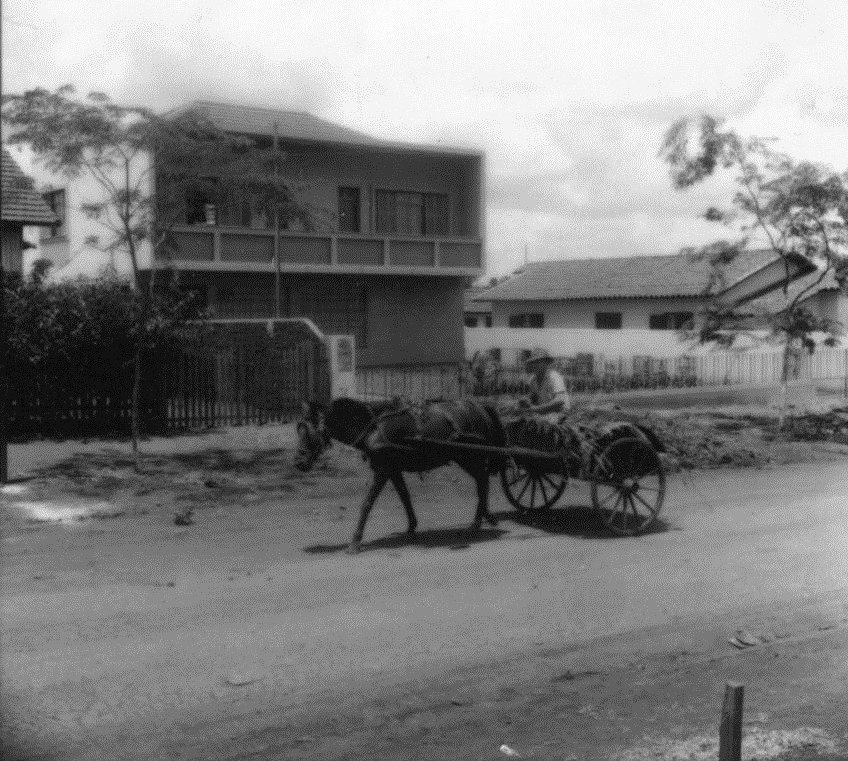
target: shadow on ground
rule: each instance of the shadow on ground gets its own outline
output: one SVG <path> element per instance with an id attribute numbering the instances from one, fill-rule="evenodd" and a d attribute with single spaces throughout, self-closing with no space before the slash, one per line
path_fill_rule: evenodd
<path id="1" fill-rule="evenodd" d="M 466 527 L 453 527 L 455 528 L 427 530 L 418 532 L 411 536 L 403 532 L 380 538 L 370 542 L 363 542 L 361 546 L 362 551 L 385 549 L 392 549 L 410 546 L 432 548 L 443 547 L 451 549 L 465 549 L 475 544 L 498 539 L 507 534 L 505 530 L 493 528 L 482 528 L 474 533 Z M 348 546 L 347 542 L 340 544 L 316 544 L 302 548 L 306 552 L 312 554 L 323 554 L 344 551 Z"/>
<path id="2" fill-rule="evenodd" d="M 588 506 L 569 506 L 569 508 L 528 511 L 522 515 L 515 511 L 504 511 L 495 515 L 500 520 L 510 520 L 515 523 L 552 534 L 560 534 L 599 539 L 631 538 L 621 537 L 608 530 L 604 524 L 598 511 Z M 661 533 L 671 530 L 670 524 L 662 518 L 658 518 L 642 535 Z"/>

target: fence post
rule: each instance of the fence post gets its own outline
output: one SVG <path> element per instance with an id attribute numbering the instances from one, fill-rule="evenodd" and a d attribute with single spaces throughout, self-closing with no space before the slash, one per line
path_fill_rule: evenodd
<path id="1" fill-rule="evenodd" d="M 720 728 L 719 761 L 741 761 L 742 729 L 744 686 L 738 683 L 728 682 L 726 686 Z"/>

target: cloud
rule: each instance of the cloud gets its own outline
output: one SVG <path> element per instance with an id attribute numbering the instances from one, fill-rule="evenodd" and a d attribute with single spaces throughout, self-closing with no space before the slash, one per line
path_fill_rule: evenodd
<path id="1" fill-rule="evenodd" d="M 664 131 L 675 118 L 702 111 L 722 116 L 744 134 L 777 135 L 779 147 L 795 155 L 848 167 L 848 56 L 844 55 L 848 24 L 844 0 L 788 3 L 783 0 L 678 0 L 608 1 L 558 0 L 436 0 L 416 6 L 402 0 L 334 1 L 186 0 L 177 4 L 146 0 L 125 4 L 94 0 L 7 1 L 4 5 L 4 86 L 9 91 L 74 82 L 81 91 L 104 90 L 118 100 L 165 108 L 197 97 L 304 110 L 378 136 L 393 139 L 467 145 L 484 149 L 487 155 L 487 246 L 493 271 L 503 272 L 523 260 L 525 241 L 533 258 L 669 252 L 719 233 L 698 218 L 706 207 L 728 201 L 732 185 L 718 177 L 683 194 L 672 189 L 657 152 Z"/>
<path id="2" fill-rule="evenodd" d="M 327 81 L 327 73 L 299 61 L 274 62 L 255 50 L 232 45 L 222 49 L 205 47 L 178 48 L 150 40 L 138 40 L 127 50 L 121 63 L 123 74 L 120 89 L 112 96 L 119 101 L 141 100 L 147 105 L 163 109 L 197 99 L 229 101 L 242 104 L 323 113 L 332 107 L 335 96 Z"/>

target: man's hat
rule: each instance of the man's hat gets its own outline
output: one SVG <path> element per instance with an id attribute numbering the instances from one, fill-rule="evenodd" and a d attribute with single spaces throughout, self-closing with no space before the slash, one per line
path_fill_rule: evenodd
<path id="1" fill-rule="evenodd" d="M 538 347 L 532 350 L 532 351 L 525 361 L 525 364 L 530 364 L 539 361 L 550 362 L 548 363 L 554 362 L 553 356 L 552 358 L 545 348 Z"/>

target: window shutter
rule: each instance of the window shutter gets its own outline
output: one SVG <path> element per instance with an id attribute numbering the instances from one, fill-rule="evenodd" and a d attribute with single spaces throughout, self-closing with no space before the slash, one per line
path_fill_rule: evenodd
<path id="1" fill-rule="evenodd" d="M 440 194 L 426 194 L 424 199 L 425 203 L 425 226 L 424 233 L 430 235 L 448 235 L 449 233 L 447 196 Z"/>
<path id="2" fill-rule="evenodd" d="M 395 231 L 396 224 L 395 219 L 395 195 L 390 191 L 376 190 L 376 230 L 378 233 L 389 234 Z"/>

